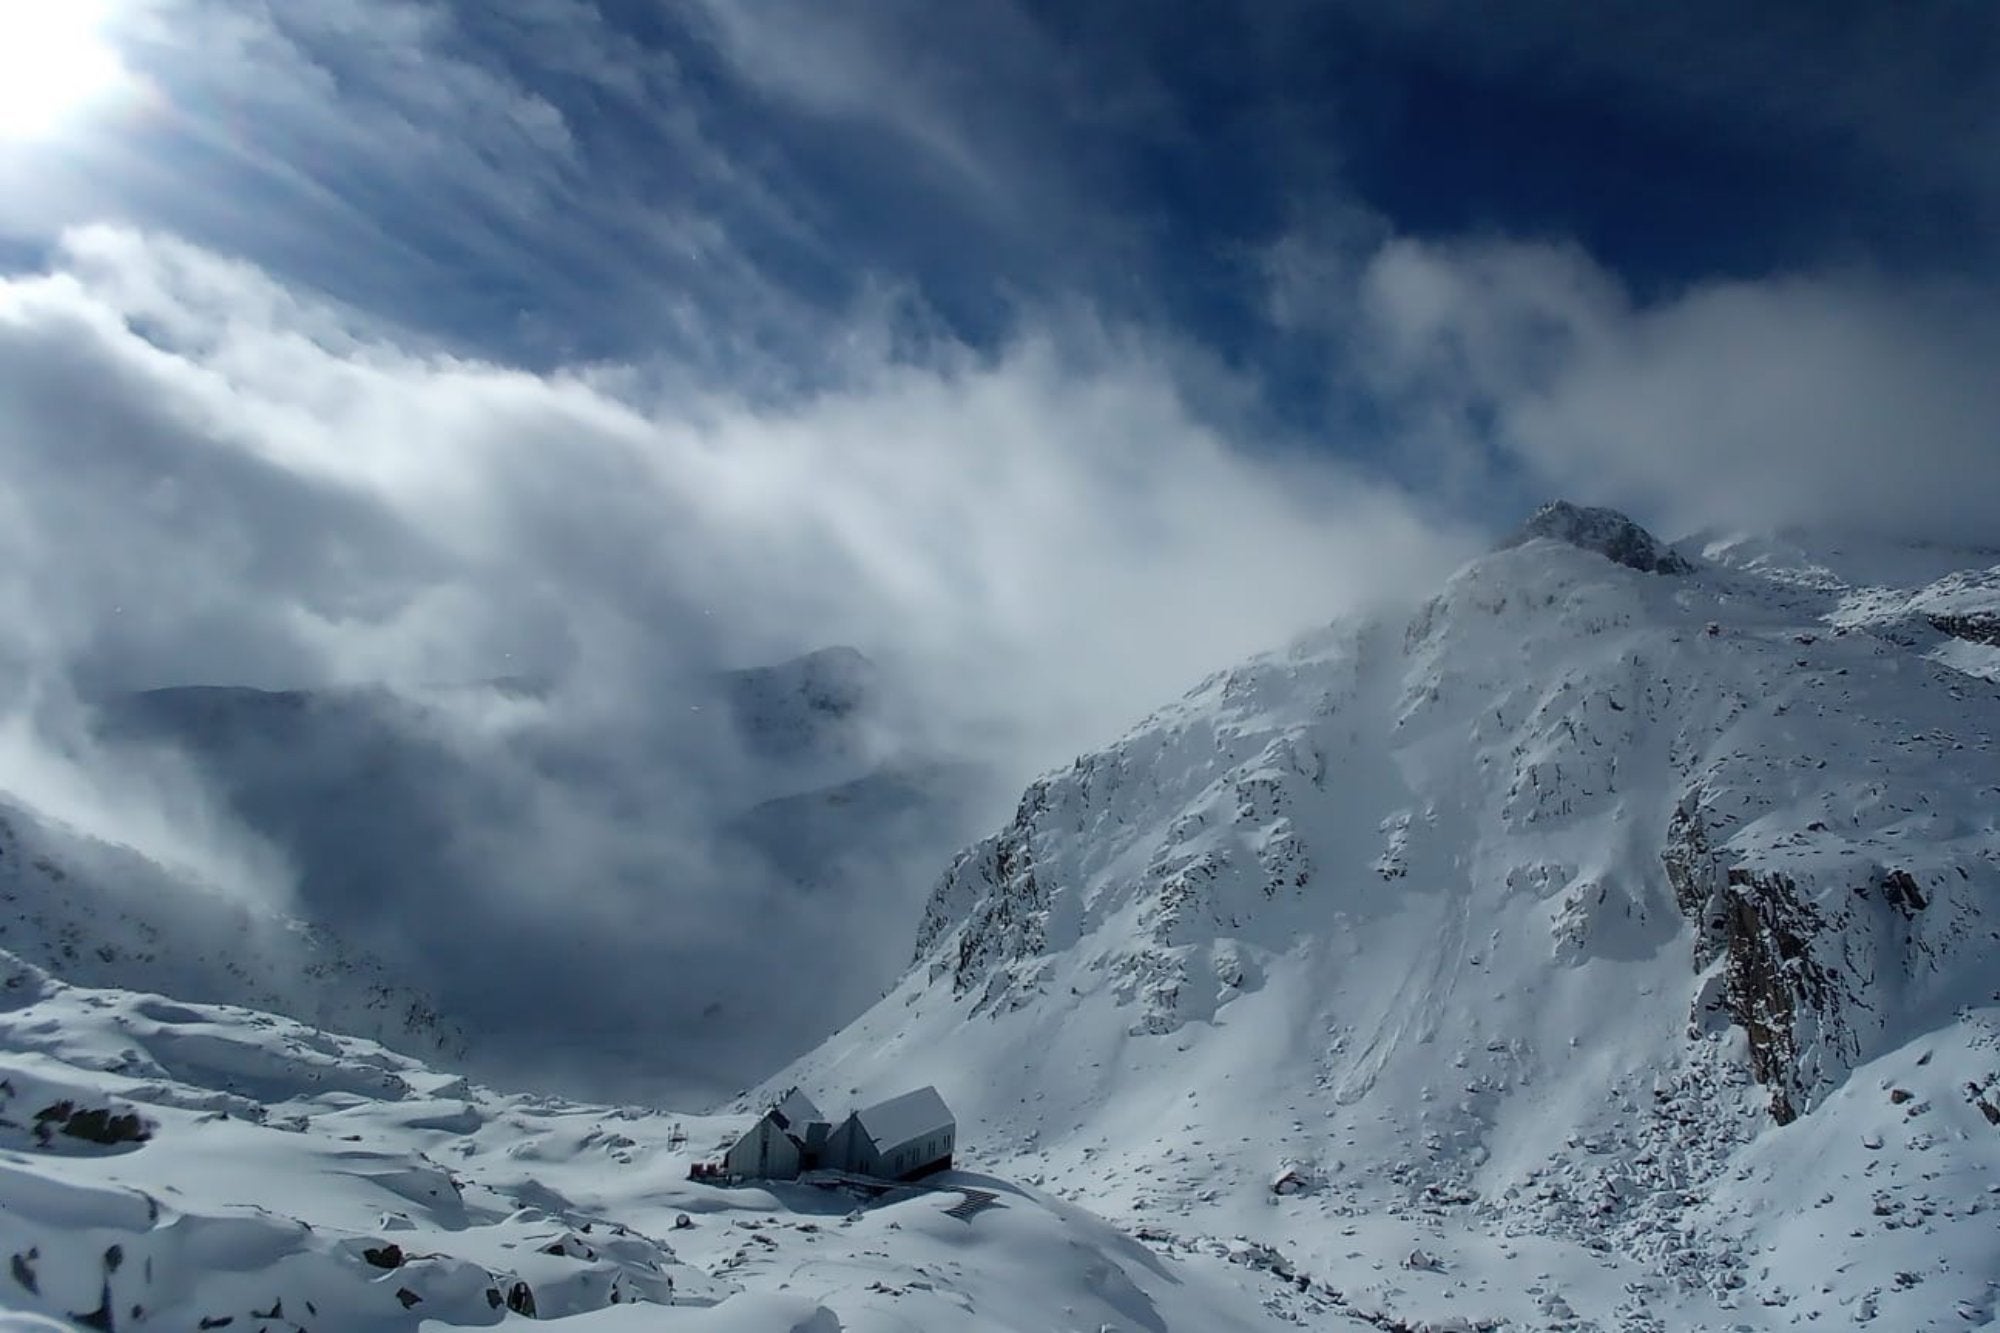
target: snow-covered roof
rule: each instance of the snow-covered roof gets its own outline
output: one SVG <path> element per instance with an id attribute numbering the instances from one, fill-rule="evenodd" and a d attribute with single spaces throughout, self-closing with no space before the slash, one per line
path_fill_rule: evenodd
<path id="1" fill-rule="evenodd" d="M 857 1113 L 861 1126 L 880 1150 L 951 1129 L 956 1125 L 953 1116 L 934 1087 L 926 1086 L 869 1107 Z"/>
<path id="2" fill-rule="evenodd" d="M 823 1121 L 826 1117 L 802 1090 L 794 1086 L 772 1108 L 778 1118 L 781 1127 L 802 1132 L 804 1126 L 816 1121 Z"/>

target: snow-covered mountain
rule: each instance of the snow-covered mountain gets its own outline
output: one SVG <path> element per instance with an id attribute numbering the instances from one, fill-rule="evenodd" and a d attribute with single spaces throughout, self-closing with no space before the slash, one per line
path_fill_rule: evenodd
<path id="1" fill-rule="evenodd" d="M 252 825 L 297 849 L 311 874 L 331 872 L 319 862 L 343 862 L 348 881 L 397 872 L 387 867 L 352 868 L 357 842 L 405 846 L 438 840 L 442 794 L 481 787 L 481 753 L 468 747 L 468 730 L 507 730 L 531 761 L 562 777 L 595 784 L 610 780 L 613 756 L 586 750 L 546 722 L 561 687 L 549 680 L 510 679 L 400 692 L 384 688 L 277 690 L 221 685 L 174 686 L 108 696 L 98 702 L 104 731 L 111 739 L 172 744 L 200 763 Z M 672 679 L 660 685 L 656 711 L 676 721 L 644 739 L 654 759 L 700 767 L 705 783 L 722 786 L 721 800 L 744 808 L 764 800 L 857 779 L 894 755 L 884 729 L 885 690 L 878 669 L 854 648 L 829 648 L 766 666 Z"/>
<path id="2" fill-rule="evenodd" d="M 991 779 L 982 767 L 968 762 L 934 761 L 889 765 L 854 780 L 759 803 L 727 823 L 725 831 L 731 840 L 756 851 L 774 872 L 804 889 L 838 893 L 853 874 L 860 873 L 874 847 L 902 850 L 936 842 L 940 824 L 956 827 Z"/>
<path id="3" fill-rule="evenodd" d="M 1712 539 L 1676 553 L 1616 514 L 1553 505 L 1509 545 L 1468 565 L 1416 612 L 1339 624 L 1206 682 L 1108 748 L 1032 784 L 1009 825 L 960 856 L 931 894 L 905 981 L 840 1035 L 773 1081 L 841 1091 L 934 1081 L 961 1111 L 968 1148 L 1185 1249 L 1246 1235 L 1357 1306 L 1405 1320 L 1459 1318 L 1525 1328 L 1959 1327 L 1992 1321 L 2000 1294 L 2000 765 L 2000 692 L 1965 651 L 1999 601 L 1990 554 L 1857 548 L 1839 568 L 1778 543 Z"/>

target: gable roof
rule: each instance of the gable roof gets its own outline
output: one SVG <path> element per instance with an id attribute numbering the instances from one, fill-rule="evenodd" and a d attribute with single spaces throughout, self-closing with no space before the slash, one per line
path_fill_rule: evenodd
<path id="1" fill-rule="evenodd" d="M 798 1087 L 793 1087 L 770 1109 L 780 1128 L 790 1130 L 795 1134 L 803 1134 L 805 1125 L 826 1119 L 815 1104 Z"/>
<path id="2" fill-rule="evenodd" d="M 955 1128 L 955 1119 L 934 1087 L 926 1086 L 856 1112 L 856 1117 L 863 1130 L 880 1150 Z"/>

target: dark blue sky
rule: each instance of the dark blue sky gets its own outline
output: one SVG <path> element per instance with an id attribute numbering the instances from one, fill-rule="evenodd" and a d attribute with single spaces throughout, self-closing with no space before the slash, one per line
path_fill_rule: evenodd
<path id="1" fill-rule="evenodd" d="M 1481 235 L 1574 241 L 1644 296 L 1722 275 L 1750 277 L 1827 262 L 1900 268 L 1985 269 L 1993 259 L 1995 111 L 2000 19 L 1989 5 L 1787 5 L 1529 6 L 1469 18 L 1470 7 L 1281 3 L 1166 7 L 1143 2 L 666 6 L 645 0 L 415 6 L 391 0 L 303 8 L 188 0 L 118 27 L 130 62 L 155 74 L 172 111 L 112 126 L 63 180 L 70 219 L 115 211 L 293 275 L 395 321 L 504 356 L 543 360 L 644 355 L 690 335 L 663 327 L 661 307 L 700 310 L 703 324 L 787 358 L 806 355 L 818 335 L 785 346 L 794 306 L 842 311 L 873 286 L 975 344 L 1001 337 L 1024 305 L 1079 299 L 1119 317 L 1167 321 L 1219 349 L 1270 353 L 1259 264 L 1266 247 L 1325 220 L 1415 237 Z M 559 149 L 501 113 L 518 99 L 537 99 L 565 142 Z M 242 27 L 252 17 L 266 35 L 233 47 L 203 30 Z"/>

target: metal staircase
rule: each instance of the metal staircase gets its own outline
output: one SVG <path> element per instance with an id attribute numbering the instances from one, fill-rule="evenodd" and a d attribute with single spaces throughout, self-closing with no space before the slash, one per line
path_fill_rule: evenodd
<path id="1" fill-rule="evenodd" d="M 964 1196 L 960 1202 L 945 1210 L 945 1215 L 969 1222 L 975 1215 L 996 1203 L 997 1195 L 989 1191 L 961 1186 L 951 1186 Z"/>

